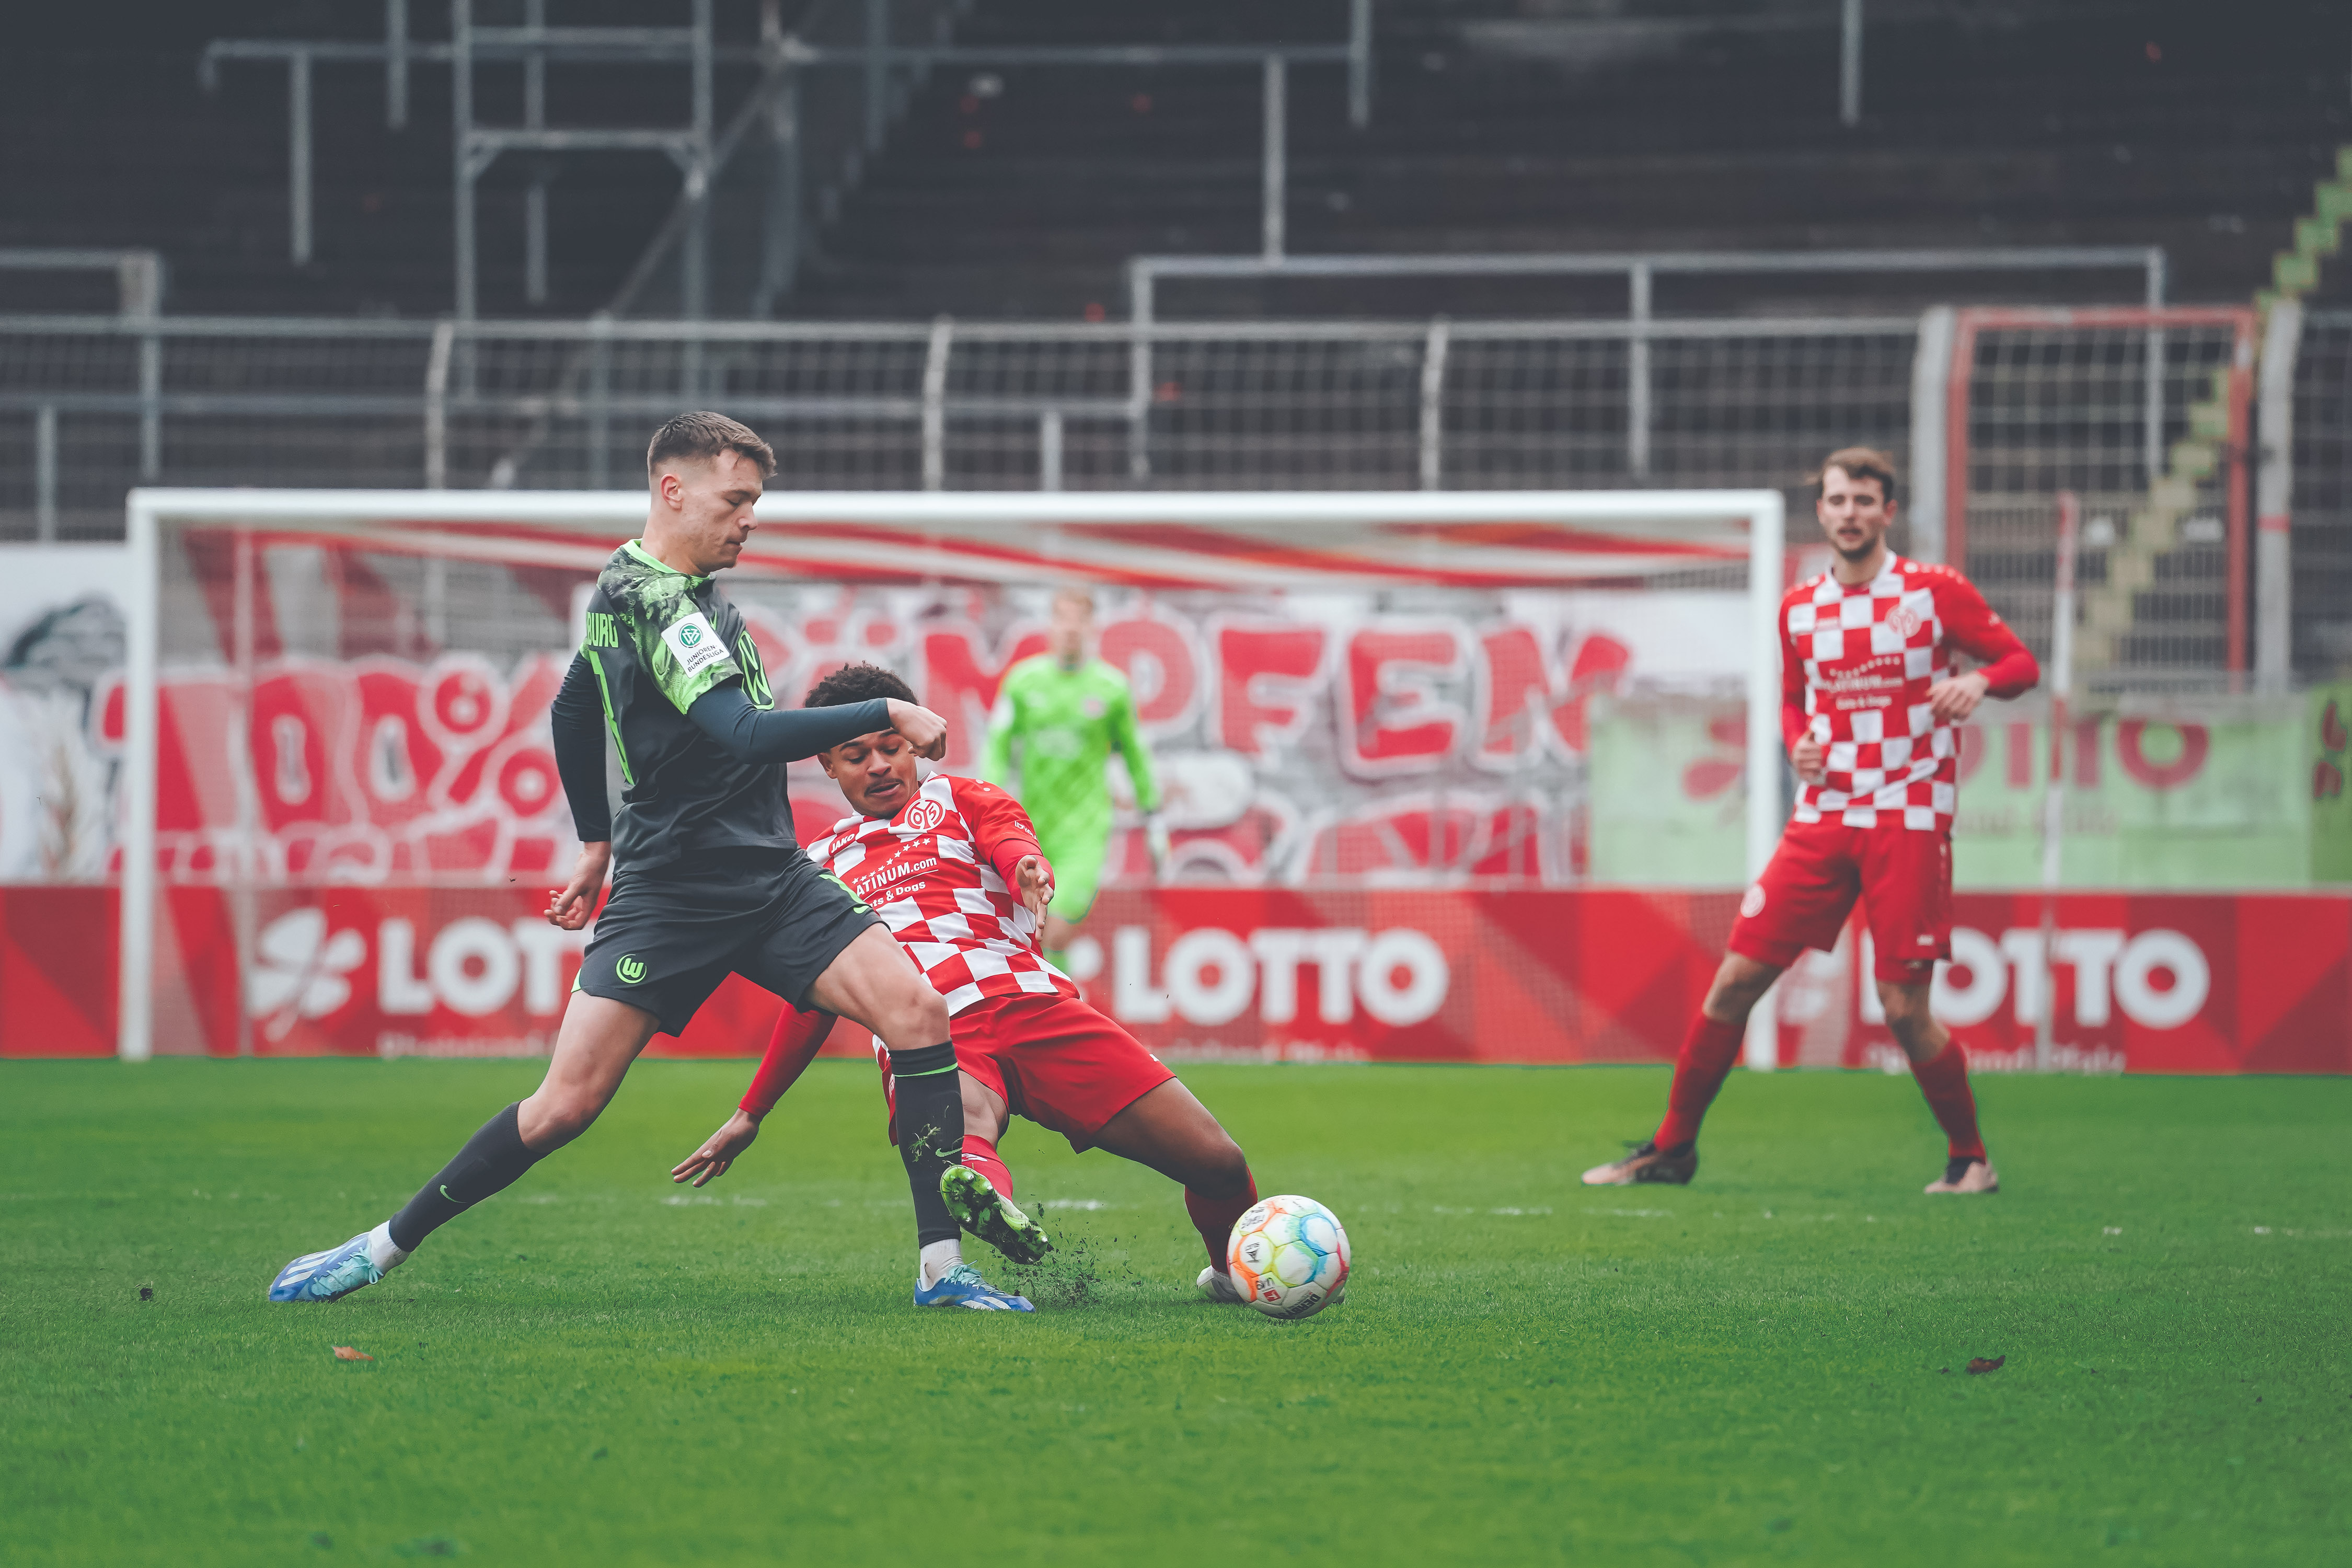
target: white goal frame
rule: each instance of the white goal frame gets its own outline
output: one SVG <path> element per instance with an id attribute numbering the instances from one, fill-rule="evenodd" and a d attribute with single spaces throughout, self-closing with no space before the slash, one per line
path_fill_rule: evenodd
<path id="1" fill-rule="evenodd" d="M 1304 532 L 1345 524 L 1552 522 L 1658 539 L 1673 539 L 1677 523 L 1745 531 L 1748 550 L 1746 875 L 1752 879 L 1769 859 L 1782 827 L 1778 606 L 1784 590 L 1785 499 L 1776 489 L 1432 492 L 773 492 L 758 505 L 761 523 L 805 530 L 797 539 L 820 540 L 826 523 L 922 530 L 977 523 L 1039 531 L 1048 544 L 1065 525 L 1189 525 Z M 507 529 L 608 530 L 614 544 L 641 531 L 647 503 L 644 491 L 140 489 L 128 494 L 129 581 L 123 584 L 127 649 L 123 751 L 118 1050 L 123 1060 L 145 1060 L 152 1053 L 155 943 L 162 544 L 173 525 L 286 527 L 359 534 L 406 524 L 495 523 Z M 1037 569 L 1022 568 L 1020 580 L 1036 580 Z"/>

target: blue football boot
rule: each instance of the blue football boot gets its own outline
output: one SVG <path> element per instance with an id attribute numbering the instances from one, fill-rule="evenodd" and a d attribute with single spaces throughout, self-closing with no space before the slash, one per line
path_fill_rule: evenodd
<path id="1" fill-rule="evenodd" d="M 919 1307 L 959 1306 L 971 1310 L 1029 1312 L 1035 1310 L 1027 1298 L 992 1289 L 969 1263 L 959 1263 L 947 1270 L 929 1289 L 918 1285 L 912 1300 Z"/>
<path id="2" fill-rule="evenodd" d="M 334 1248 L 297 1258 L 281 1270 L 268 1291 L 269 1300 L 282 1302 L 329 1302 L 381 1280 L 383 1274 L 370 1259 L 365 1231 Z"/>

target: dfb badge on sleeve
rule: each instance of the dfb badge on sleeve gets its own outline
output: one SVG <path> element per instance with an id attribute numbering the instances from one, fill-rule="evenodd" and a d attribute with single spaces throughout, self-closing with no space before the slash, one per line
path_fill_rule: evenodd
<path id="1" fill-rule="evenodd" d="M 683 673 L 689 676 L 729 658 L 728 648 L 703 615 L 697 611 L 690 612 L 664 630 L 662 639 L 678 661 Z"/>

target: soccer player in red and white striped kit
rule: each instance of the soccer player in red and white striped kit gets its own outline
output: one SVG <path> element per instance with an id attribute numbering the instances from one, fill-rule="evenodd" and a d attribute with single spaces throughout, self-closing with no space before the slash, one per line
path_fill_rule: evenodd
<path id="1" fill-rule="evenodd" d="M 895 732 L 877 731 L 819 753 L 827 775 L 839 785 L 853 812 L 807 847 L 810 858 L 877 910 L 893 936 L 947 1003 L 966 1111 L 961 1162 L 941 1176 L 941 1193 L 958 1223 L 1017 1262 L 1036 1262 L 1051 1246 L 1041 1227 L 1013 1203 L 1013 1179 L 996 1148 L 1014 1114 L 1066 1136 L 1076 1152 L 1100 1147 L 1174 1179 L 1210 1260 L 1195 1283 L 1213 1301 L 1240 1302 L 1225 1262 L 1230 1229 L 1258 1196 L 1244 1152 L 1169 1068 L 1115 1021 L 1084 1003 L 1071 981 L 1045 959 L 1036 941 L 1053 890 L 1053 872 L 1025 812 L 1009 794 L 983 781 L 918 771 L 918 754 Z M 725 1171 L 756 1137 L 760 1122 L 814 1058 L 835 1020 L 826 1014 L 784 1007 L 751 1088 L 730 1119 L 672 1174 L 698 1187 Z M 856 663 L 829 674 L 807 695 L 810 708 L 909 689 L 893 671 Z M 919 1287 L 961 1259 L 957 1242 L 926 1245 L 919 1260 Z M 877 1053 L 897 1132 L 890 1059 L 877 1040 Z"/>
<path id="2" fill-rule="evenodd" d="M 1696 1171 L 1700 1122 L 1738 1055 L 1750 1009 L 1805 948 L 1832 950 L 1858 896 L 1874 947 L 1874 977 L 1886 1020 L 1949 1144 L 1947 1169 L 1927 1194 L 1997 1193 L 1998 1177 L 1985 1152 L 1961 1048 L 1928 1012 L 1934 963 L 1950 958 L 1951 836 L 1957 793 L 1957 726 L 1988 696 L 2011 700 L 2039 679 L 2034 657 L 1959 572 L 1895 556 L 1885 542 L 1897 510 L 1894 460 L 1880 451 L 1851 447 L 1830 455 L 1818 476 L 1817 516 L 1836 555 L 1831 570 L 1790 590 L 1780 605 L 1783 732 L 1801 784 L 1791 819 L 1768 868 L 1744 895 L 1724 958 L 1677 1058 L 1666 1117 L 1654 1136 L 1623 1158 L 1584 1173 L 1585 1184 L 1688 1184 Z M 1955 674 L 1953 653 L 1965 654 L 1978 668 Z"/>

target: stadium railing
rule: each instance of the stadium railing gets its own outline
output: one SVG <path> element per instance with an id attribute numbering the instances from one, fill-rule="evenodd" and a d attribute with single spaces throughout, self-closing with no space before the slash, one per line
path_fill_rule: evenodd
<path id="1" fill-rule="evenodd" d="M 1954 389 L 1966 401 L 1966 497 L 1949 543 L 2032 637 L 2045 622 L 2057 491 L 2084 497 L 2085 612 L 2100 621 L 2084 660 L 2090 686 L 2221 684 L 2285 617 L 2255 593 L 2245 512 L 2255 447 L 2240 316 L 2021 316 L 1931 310 L 1923 318 L 1025 323 L 526 322 L 87 316 L 0 316 L 0 539 L 120 538 L 122 493 L 135 484 L 605 489 L 635 474 L 643 430 L 682 405 L 709 403 L 753 421 L 777 446 L 783 485 L 803 489 L 1340 489 L 1795 486 L 1824 449 L 1855 441 L 1906 452 L 1914 479 L 1908 550 L 1943 554 Z M 2352 631 L 2342 613 L 2352 516 L 2341 408 L 2352 385 L 2352 313 L 2311 312 L 2290 380 L 2300 413 L 2273 484 L 2292 496 L 2293 573 L 2260 574 L 2293 584 L 2294 669 L 2320 673 L 2345 662 Z M 2143 542 L 2132 583 L 2107 586 L 2109 534 Z M 1967 364 L 1950 372 L 1958 317 L 1974 321 Z M 1135 391 L 1139 342 L 1150 356 L 1143 395 Z"/>
<path id="2" fill-rule="evenodd" d="M 1130 489 L 1130 426 L 1153 455 L 1150 489 L 1518 488 L 1625 483 L 1631 474 L 1628 366 L 1635 327 L 1620 321 L 1339 321 L 1158 324 L 533 322 L 0 316 L 0 415 L 57 411 L 59 536 L 114 537 L 127 483 L 603 488 L 635 470 L 639 426 L 692 402 L 718 404 L 760 424 L 777 443 L 786 481 L 804 488 Z M 1685 487 L 1738 473 L 1786 485 L 1824 440 L 1903 441 L 1916 321 L 1895 318 L 1652 321 L 1652 483 Z M 0 458 L 0 531 L 26 535 L 33 466 L 21 421 Z M 1152 352 L 1153 378 L 1139 407 L 1129 384 L 1139 334 Z M 144 420 L 163 428 L 163 448 L 143 462 L 130 437 Z M 158 374 L 142 377 L 142 345 L 157 345 Z"/>
<path id="3" fill-rule="evenodd" d="M 1626 293 L 1628 405 L 1626 441 L 1630 476 L 1638 481 L 1649 473 L 1654 381 L 1651 359 L 1656 287 L 1664 279 L 1826 275 L 1942 275 L 1948 279 L 2001 273 L 2130 272 L 2140 276 L 2147 308 L 2165 304 L 2168 259 L 2162 247 L 1990 247 L 1905 249 L 1593 252 L 1475 252 L 1285 255 L 1276 221 L 1262 256 L 1148 255 L 1132 258 L 1126 266 L 1130 324 L 1139 330 L 1155 322 L 1163 284 L 1179 281 L 1256 283 L 1444 278 L 1493 279 L 1623 277 Z M 1148 346 L 1140 340 L 1131 364 L 1131 397 L 1139 405 L 1154 379 Z M 1130 456 L 1133 476 L 1140 480 L 1151 472 L 1149 449 L 1139 441 Z M 2146 383 L 2149 425 L 2159 420 L 2161 391 L 2152 375 Z"/>

